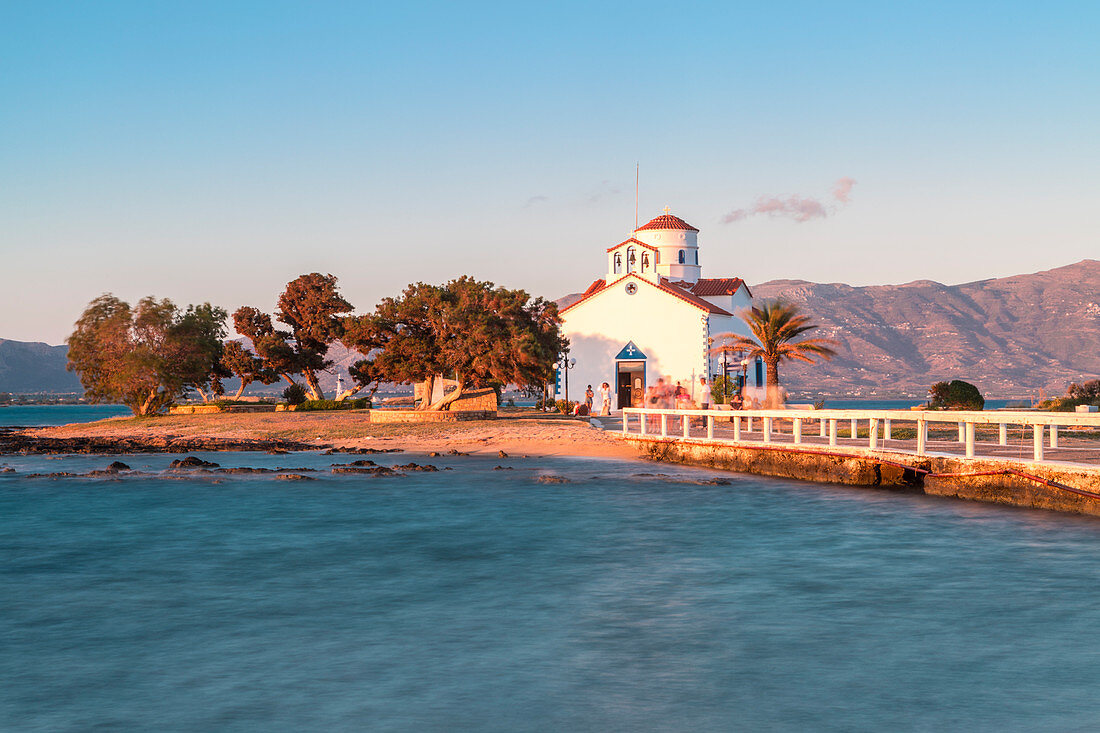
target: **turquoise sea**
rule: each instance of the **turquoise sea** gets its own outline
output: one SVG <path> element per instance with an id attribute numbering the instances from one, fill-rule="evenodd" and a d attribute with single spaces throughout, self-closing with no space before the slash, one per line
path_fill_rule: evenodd
<path id="1" fill-rule="evenodd" d="M 132 415 L 132 411 L 123 405 L 2 405 L 0 409 L 0 427 L 18 426 L 23 427 L 41 426 L 88 422 L 113 417 Z"/>
<path id="2" fill-rule="evenodd" d="M 147 475 L 114 478 L 28 478 L 29 473 L 104 469 L 113 456 L 0 456 L 13 473 L 0 473 L 0 729 L 16 731 L 152 730 L 217 731 L 611 731 L 1094 730 L 1100 723 L 1095 676 L 1100 666 L 1100 521 L 1066 515 L 621 460 L 370 456 L 379 463 L 429 462 L 444 470 L 392 478 L 330 474 L 328 465 L 364 457 L 313 453 L 274 456 L 254 453 L 199 454 L 224 466 L 318 468 L 315 481 L 282 481 L 268 475 L 164 474 L 172 455 L 130 455 L 120 459 Z"/>

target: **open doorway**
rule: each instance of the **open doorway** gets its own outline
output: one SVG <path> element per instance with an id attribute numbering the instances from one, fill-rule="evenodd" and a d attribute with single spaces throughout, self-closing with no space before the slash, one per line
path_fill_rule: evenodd
<path id="1" fill-rule="evenodd" d="M 644 393 L 646 384 L 645 361 L 620 361 L 616 361 L 617 408 L 621 409 L 625 407 L 643 407 Z"/>

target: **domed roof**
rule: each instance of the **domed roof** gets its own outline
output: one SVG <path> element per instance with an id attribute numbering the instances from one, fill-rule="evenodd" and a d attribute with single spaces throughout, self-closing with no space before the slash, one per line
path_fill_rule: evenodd
<path id="1" fill-rule="evenodd" d="M 699 230 L 677 216 L 666 213 L 658 216 L 634 231 L 653 230 L 682 230 L 698 232 Z"/>

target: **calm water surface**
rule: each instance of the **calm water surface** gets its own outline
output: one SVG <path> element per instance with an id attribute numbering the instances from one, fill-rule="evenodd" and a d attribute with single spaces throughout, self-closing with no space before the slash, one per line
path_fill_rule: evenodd
<path id="1" fill-rule="evenodd" d="M 8 405 L 0 407 L 0 427 L 11 426 L 42 426 L 89 422 L 114 417 L 132 415 L 132 411 L 123 405 Z"/>
<path id="2" fill-rule="evenodd" d="M 102 469 L 111 457 L 0 457 L 16 474 L 0 474 L 0 728 L 7 730 L 684 730 L 1094 730 L 1100 723 L 1100 562 L 1100 521 L 931 498 L 726 474 L 729 485 L 699 484 L 716 472 L 608 460 L 428 459 L 456 470 L 388 479 L 318 474 L 320 480 L 291 482 L 262 477 L 29 480 L 26 472 Z M 226 466 L 324 466 L 345 456 L 206 454 Z M 161 470 L 173 456 L 125 456 L 134 469 Z M 566 476 L 570 483 L 538 483 L 541 474 Z M 381 456 L 379 463 L 406 462 L 408 457 Z"/>

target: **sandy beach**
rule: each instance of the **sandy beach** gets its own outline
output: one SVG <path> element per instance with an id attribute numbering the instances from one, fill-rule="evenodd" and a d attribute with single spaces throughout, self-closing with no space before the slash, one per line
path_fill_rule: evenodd
<path id="1" fill-rule="evenodd" d="M 412 453 L 444 452 L 451 450 L 474 453 L 495 453 L 502 450 L 508 454 L 538 456 L 637 457 L 635 449 L 585 420 L 532 411 L 501 412 L 499 419 L 453 423 L 402 424 L 370 424 L 367 411 L 253 413 L 161 416 L 149 418 L 114 418 L 95 422 L 24 430 L 27 436 L 55 439 L 93 438 L 103 440 L 163 441 L 205 439 L 252 440 L 287 440 L 319 447 L 399 449 Z"/>

